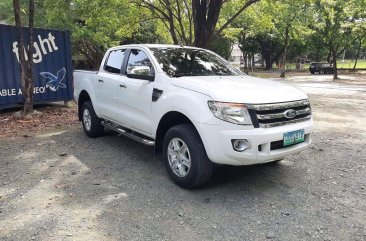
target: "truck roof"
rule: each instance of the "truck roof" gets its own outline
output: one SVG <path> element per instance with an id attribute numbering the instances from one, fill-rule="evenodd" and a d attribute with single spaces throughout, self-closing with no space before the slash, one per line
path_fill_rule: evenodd
<path id="1" fill-rule="evenodd" d="M 199 48 L 191 46 L 176 45 L 164 44 L 127 44 L 129 45 L 124 45 L 116 46 L 112 48 L 111 49 L 123 47 L 138 47 L 155 48 L 190 48 L 199 49 Z"/>

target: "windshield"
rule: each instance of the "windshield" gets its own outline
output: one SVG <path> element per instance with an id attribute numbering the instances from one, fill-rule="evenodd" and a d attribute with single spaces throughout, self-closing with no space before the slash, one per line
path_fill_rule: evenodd
<path id="1" fill-rule="evenodd" d="M 208 51 L 202 49 L 184 48 L 150 48 L 157 60 L 160 66 L 166 74 L 172 77 L 193 76 L 203 76 L 226 75 L 241 75 L 242 73 L 238 70 L 230 65 L 228 62 L 217 56 L 213 54 Z"/>

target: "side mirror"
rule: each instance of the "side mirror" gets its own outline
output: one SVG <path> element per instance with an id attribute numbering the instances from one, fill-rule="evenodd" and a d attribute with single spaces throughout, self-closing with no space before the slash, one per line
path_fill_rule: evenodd
<path id="1" fill-rule="evenodd" d="M 144 66 L 128 66 L 127 69 L 127 77 L 130 78 L 141 79 L 145 80 L 154 81 L 155 75 L 151 74 L 151 69 L 150 67 L 146 65 L 147 66 L 142 65 Z"/>

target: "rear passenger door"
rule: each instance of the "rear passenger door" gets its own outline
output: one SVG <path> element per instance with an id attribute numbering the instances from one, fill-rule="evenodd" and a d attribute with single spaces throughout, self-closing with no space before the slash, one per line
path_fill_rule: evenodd
<path id="1" fill-rule="evenodd" d="M 124 60 L 126 49 L 119 49 L 115 50 L 111 50 L 105 62 L 104 68 L 99 71 L 97 79 L 95 85 L 95 91 L 96 95 L 98 112 L 100 116 L 108 120 L 117 121 L 119 117 L 118 114 L 117 100 L 118 98 L 118 86 L 120 81 L 122 77 L 121 72 L 122 64 Z"/>

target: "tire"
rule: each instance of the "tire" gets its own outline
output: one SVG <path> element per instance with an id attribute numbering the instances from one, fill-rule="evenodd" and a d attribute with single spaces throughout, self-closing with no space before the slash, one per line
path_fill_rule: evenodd
<path id="1" fill-rule="evenodd" d="M 104 126 L 101 125 L 101 119 L 97 117 L 91 102 L 89 101 L 88 101 L 84 103 L 83 104 L 81 108 L 82 122 L 82 123 L 84 131 L 86 135 L 92 138 L 101 137 L 104 133 Z"/>
<path id="2" fill-rule="evenodd" d="M 206 153 L 204 146 L 200 137 L 193 125 L 189 124 L 180 124 L 169 129 L 166 134 L 163 141 L 163 162 L 169 176 L 173 181 L 177 185 L 184 188 L 191 189 L 199 187 L 208 182 L 212 176 L 213 168 L 213 164 L 209 159 Z M 188 151 L 185 151 L 184 144 L 186 145 Z"/>

